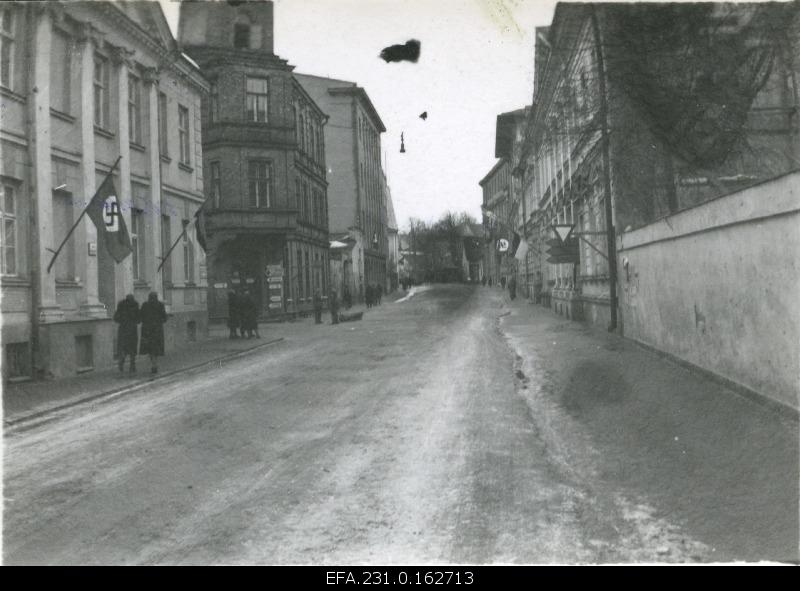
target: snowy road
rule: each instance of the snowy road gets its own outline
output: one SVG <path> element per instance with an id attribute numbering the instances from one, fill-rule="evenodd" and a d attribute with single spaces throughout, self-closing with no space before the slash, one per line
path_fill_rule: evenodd
<path id="1" fill-rule="evenodd" d="M 670 560 L 703 560 L 708 547 L 660 519 L 637 510 L 616 491 L 587 493 L 584 476 L 563 462 L 541 425 L 518 377 L 514 353 L 498 327 L 504 310 L 497 293 L 463 286 L 437 286 L 400 303 L 386 304 L 367 313 L 363 321 L 327 326 L 223 367 L 96 405 L 76 407 L 66 417 L 5 438 L 4 561 L 11 564 L 270 564 L 519 563 L 657 560 L 667 543 Z M 640 531 L 671 531 L 643 553 Z"/>

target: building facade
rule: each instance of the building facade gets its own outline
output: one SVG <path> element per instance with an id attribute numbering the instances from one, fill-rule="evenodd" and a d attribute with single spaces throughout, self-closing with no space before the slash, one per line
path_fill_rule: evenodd
<path id="1" fill-rule="evenodd" d="M 297 73 L 297 78 L 304 88 L 330 119 L 324 131 L 327 154 L 330 227 L 332 234 L 349 234 L 357 243 L 354 261 L 359 260 L 362 266 L 353 270 L 353 296 L 361 302 L 366 284 L 386 286 L 388 239 L 386 202 L 384 197 L 383 174 L 381 163 L 381 133 L 385 132 L 385 127 L 365 90 L 356 83 Z"/>
<path id="2" fill-rule="evenodd" d="M 535 50 L 534 109 L 528 116 L 524 145 L 515 167 L 521 170 L 529 219 L 528 239 L 532 246 L 535 272 L 542 275 L 539 301 L 561 314 L 609 328 L 791 406 L 798 407 L 797 379 L 800 374 L 800 325 L 793 303 L 798 289 L 796 259 L 778 252 L 795 244 L 799 194 L 792 186 L 800 160 L 800 124 L 797 117 L 800 43 L 800 9 L 797 4 L 702 3 L 698 4 L 599 5 L 558 3 L 551 26 L 538 30 Z M 572 225 L 580 238 L 577 264 L 548 264 L 546 252 L 554 224 Z"/>
<path id="3" fill-rule="evenodd" d="M 184 50 L 195 60 L 210 83 L 210 92 L 203 104 L 203 156 L 208 173 L 206 219 L 209 274 L 209 312 L 212 318 L 227 317 L 227 291 L 250 292 L 263 318 L 278 318 L 310 311 L 315 290 L 329 291 L 329 260 L 328 211 L 325 154 L 325 114 L 294 77 L 291 66 L 273 53 L 273 6 L 271 2 L 200 2 L 182 4 L 178 37 Z"/>
<path id="4" fill-rule="evenodd" d="M 386 282 L 385 289 L 386 293 L 390 293 L 397 289 L 399 284 L 400 270 L 399 266 L 400 256 L 400 252 L 399 231 L 394 209 L 391 192 L 384 171 L 383 178 L 383 185 L 386 213 L 387 224 L 386 229 L 387 243 L 386 270 Z"/>
<path id="5" fill-rule="evenodd" d="M 205 261 L 194 232 L 193 216 L 203 200 L 203 169 L 201 155 L 200 102 L 209 87 L 195 66 L 179 53 L 158 3 L 51 2 L 43 3 L 4 3 L 0 8 L 3 41 L 0 50 L 0 101 L 3 113 L 0 128 L 0 179 L 2 183 L 2 332 L 5 378 L 61 377 L 111 365 L 115 350 L 115 326 L 111 318 L 117 302 L 130 293 L 141 302 L 153 290 L 165 301 L 170 317 L 164 329 L 167 351 L 202 336 L 207 331 Z M 51 258 L 119 157 L 113 180 L 122 216 L 130 234 L 133 252 L 118 265 L 98 241 L 95 226 L 86 215 L 80 220 L 49 272 Z M 161 268 L 160 262 L 185 228 L 189 228 Z"/>
<path id="6" fill-rule="evenodd" d="M 487 174 L 479 183 L 482 188 L 482 211 L 485 239 L 484 262 L 484 272 L 494 285 L 499 283 L 501 277 L 509 273 L 511 262 L 507 252 L 500 249 L 499 241 L 504 240 L 510 245 L 513 239 L 513 229 L 515 225 L 513 219 L 510 194 L 510 169 L 509 162 L 504 158 L 500 158 Z"/>

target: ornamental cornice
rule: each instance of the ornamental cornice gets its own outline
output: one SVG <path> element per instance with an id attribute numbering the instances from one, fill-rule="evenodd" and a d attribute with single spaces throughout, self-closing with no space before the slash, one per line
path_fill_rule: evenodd
<path id="1" fill-rule="evenodd" d="M 97 6 L 100 13 L 106 20 L 119 27 L 136 41 L 142 43 L 146 49 L 153 53 L 159 62 L 161 67 L 168 69 L 203 93 L 207 92 L 208 87 L 201 73 L 188 63 L 182 53 L 176 49 L 172 50 L 165 47 L 141 28 L 138 24 L 134 22 L 123 12 L 111 2 L 98 2 Z"/>

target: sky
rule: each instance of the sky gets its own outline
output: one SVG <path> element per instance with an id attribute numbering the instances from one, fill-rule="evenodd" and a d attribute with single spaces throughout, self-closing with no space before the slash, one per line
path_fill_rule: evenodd
<path id="1" fill-rule="evenodd" d="M 466 212 L 480 220 L 481 189 L 478 183 L 495 164 L 494 149 L 496 115 L 528 105 L 532 99 L 534 27 L 551 24 L 555 0 L 275 0 L 275 53 L 296 67 L 296 72 L 354 81 L 365 89 L 388 130 L 382 136 L 384 163 L 400 230 L 407 227 L 409 216 L 433 222 L 445 211 Z M 377 56 L 385 46 L 404 43 L 411 38 L 422 42 L 419 62 L 386 63 Z M 178 1 L 160 0 L 173 33 L 177 33 Z M 401 131 L 404 135 L 406 152 L 399 153 Z M 418 118 L 426 110 L 428 120 Z"/>

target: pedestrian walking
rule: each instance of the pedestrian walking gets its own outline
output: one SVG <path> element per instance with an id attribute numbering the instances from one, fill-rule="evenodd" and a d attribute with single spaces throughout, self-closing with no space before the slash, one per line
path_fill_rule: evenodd
<path id="1" fill-rule="evenodd" d="M 114 321 L 119 324 L 118 333 L 118 349 L 119 359 L 118 366 L 121 373 L 123 370 L 126 356 L 130 356 L 130 365 L 129 369 L 130 373 L 135 373 L 136 369 L 135 362 L 137 353 L 138 337 L 138 330 L 137 326 L 140 321 L 140 314 L 139 305 L 132 294 L 128 294 L 123 300 L 118 303 L 114 316 Z"/>
<path id="2" fill-rule="evenodd" d="M 331 324 L 338 324 L 339 322 L 338 311 L 339 313 L 339 306 L 338 295 L 335 289 L 331 290 L 329 300 L 329 307 L 331 315 Z"/>
<path id="3" fill-rule="evenodd" d="M 319 289 L 314 291 L 313 301 L 313 305 L 315 317 L 315 324 L 322 324 L 322 310 L 323 306 L 322 301 L 322 297 Z"/>
<path id="4" fill-rule="evenodd" d="M 368 309 L 372 307 L 373 303 L 373 290 L 371 284 L 367 284 L 365 291 L 365 302 Z"/>
<path id="5" fill-rule="evenodd" d="M 508 284 L 510 299 L 514 300 L 516 296 L 516 289 L 517 285 L 516 278 L 513 274 L 509 280 Z"/>
<path id="6" fill-rule="evenodd" d="M 488 286 L 491 287 L 492 287 L 493 282 L 492 277 L 489 277 L 488 280 Z"/>
<path id="7" fill-rule="evenodd" d="M 482 286 L 484 286 L 485 287 L 487 283 L 487 279 L 485 275 L 483 277 L 482 275 L 481 282 Z"/>
<path id="8" fill-rule="evenodd" d="M 382 284 L 378 284 L 375 289 L 377 297 L 377 301 L 378 305 L 381 305 L 382 301 L 382 297 L 384 289 Z"/>
<path id="9" fill-rule="evenodd" d="M 240 327 L 239 308 L 238 298 L 236 293 L 233 289 L 228 292 L 228 318 L 227 325 L 229 329 L 229 339 L 237 339 L 238 337 L 237 333 Z"/>
<path id="10" fill-rule="evenodd" d="M 502 278 L 501 276 L 500 282 L 502 289 L 505 289 L 506 285 L 506 278 L 504 275 Z"/>
<path id="11" fill-rule="evenodd" d="M 242 334 L 246 333 L 248 339 L 255 337 L 260 339 L 258 327 L 258 312 L 256 304 L 252 298 L 249 291 L 245 291 L 240 300 L 240 307 Z"/>
<path id="12" fill-rule="evenodd" d="M 157 373 L 157 357 L 164 355 L 164 330 L 163 326 L 167 319 L 165 308 L 163 303 L 159 301 L 156 292 L 150 292 L 148 299 L 141 307 L 140 316 L 142 327 L 139 353 L 143 355 L 148 355 L 150 359 L 151 369 L 151 374 Z"/>

